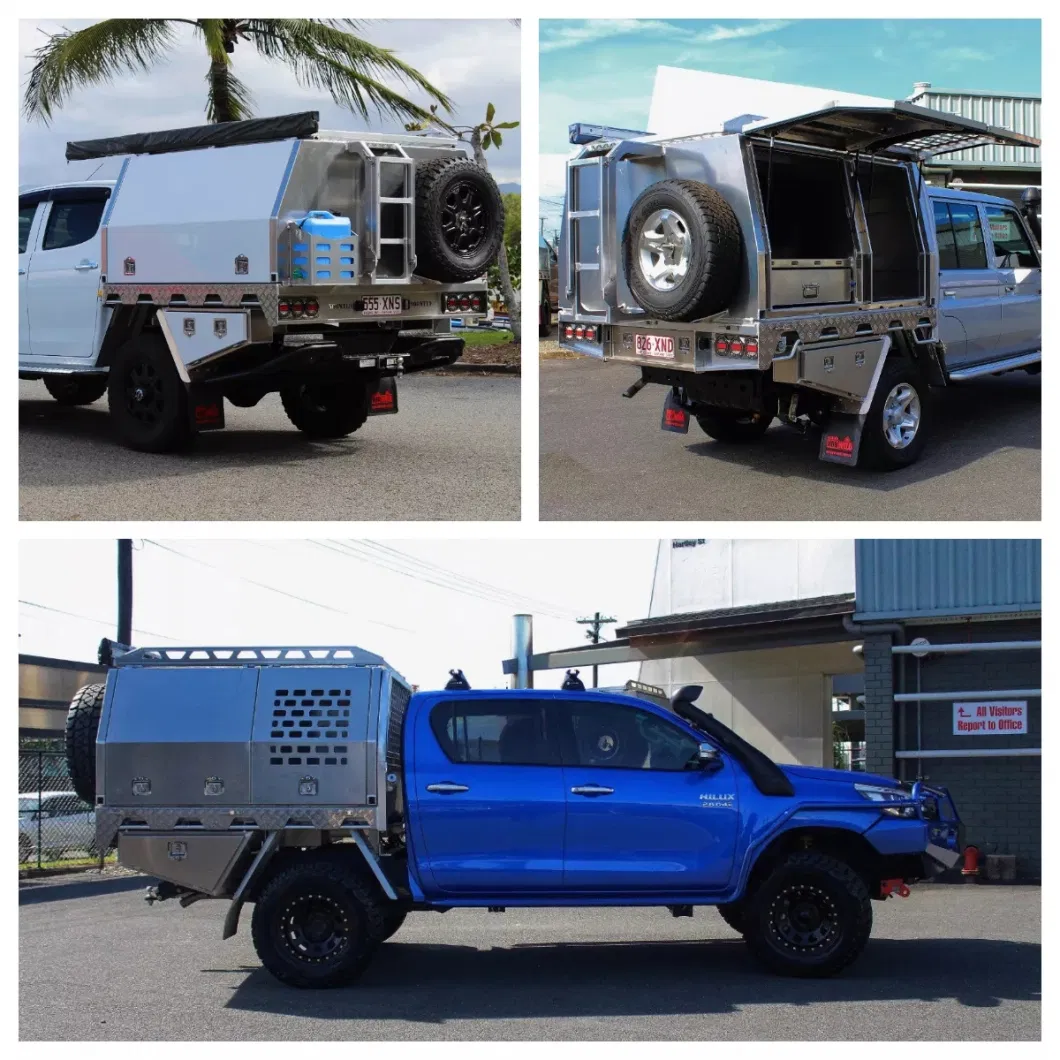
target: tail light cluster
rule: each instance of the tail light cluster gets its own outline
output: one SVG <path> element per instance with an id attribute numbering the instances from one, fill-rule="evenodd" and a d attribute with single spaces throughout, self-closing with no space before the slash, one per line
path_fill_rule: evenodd
<path id="1" fill-rule="evenodd" d="M 563 325 L 563 337 L 566 339 L 590 341 L 590 342 L 597 341 L 599 337 L 599 329 L 594 325 L 588 325 L 567 323 Z"/>
<path id="2" fill-rule="evenodd" d="M 754 360 L 758 360 L 758 341 L 755 337 L 727 336 L 717 336 L 714 341 L 714 350 L 716 354 L 731 357 L 744 358 Z"/>
<path id="3" fill-rule="evenodd" d="M 484 310 L 484 298 L 481 293 L 477 293 L 448 294 L 443 296 L 443 311 L 448 313 L 461 312 L 471 312 L 478 313 Z"/>
<path id="4" fill-rule="evenodd" d="M 280 300 L 278 307 L 278 314 L 280 319 L 314 318 L 319 314 L 319 302 L 313 298 L 308 299 L 300 299 Z"/>

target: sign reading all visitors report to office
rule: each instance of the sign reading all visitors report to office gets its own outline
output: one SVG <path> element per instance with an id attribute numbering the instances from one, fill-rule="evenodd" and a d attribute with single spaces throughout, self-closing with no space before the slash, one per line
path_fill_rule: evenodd
<path id="1" fill-rule="evenodd" d="M 1027 701 L 985 701 L 983 702 L 959 702 L 953 704 L 953 731 L 955 735 L 1002 735 L 1023 734 L 1027 732 Z"/>

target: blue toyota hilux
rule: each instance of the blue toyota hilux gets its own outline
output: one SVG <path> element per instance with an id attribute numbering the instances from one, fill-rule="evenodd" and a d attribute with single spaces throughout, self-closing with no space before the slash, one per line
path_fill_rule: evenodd
<path id="1" fill-rule="evenodd" d="M 446 911 L 456 907 L 653 906 L 687 917 L 699 906 L 714 906 L 765 967 L 782 975 L 829 976 L 849 966 L 869 942 L 873 901 L 908 892 L 908 884 L 956 866 L 960 849 L 960 821 L 945 789 L 860 773 L 776 763 L 695 704 L 702 688 L 684 687 L 667 703 L 613 692 L 578 690 L 471 690 L 459 678 L 441 691 L 415 693 L 378 657 L 363 653 L 357 664 L 286 667 L 270 662 L 179 667 L 132 651 L 110 673 L 106 684 L 82 690 L 71 709 L 68 757 L 75 782 L 95 796 L 98 846 L 117 844 L 121 862 L 159 878 L 149 899 L 230 899 L 223 934 L 234 935 L 243 903 L 255 903 L 251 930 L 260 959 L 278 979 L 303 988 L 333 986 L 354 980 L 411 911 Z"/>

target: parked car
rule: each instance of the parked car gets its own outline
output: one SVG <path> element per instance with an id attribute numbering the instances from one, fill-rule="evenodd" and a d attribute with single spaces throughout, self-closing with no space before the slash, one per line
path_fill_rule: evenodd
<path id="1" fill-rule="evenodd" d="M 83 160 L 125 156 L 117 181 L 94 180 L 22 190 L 19 197 L 19 373 L 23 379 L 40 379 L 62 405 L 86 405 L 105 395 L 120 440 L 133 448 L 155 452 L 181 447 L 197 432 L 224 427 L 224 402 L 247 408 L 278 391 L 290 422 L 311 438 L 336 438 L 357 431 L 369 416 L 398 413 L 397 376 L 451 363 L 460 357 L 464 342 L 448 330 L 454 314 L 471 321 L 488 313 L 486 272 L 502 245 L 504 213 L 500 194 L 491 176 L 456 138 L 383 133 L 322 131 L 315 112 L 67 144 L 67 159 Z"/>
<path id="2" fill-rule="evenodd" d="M 96 856 L 95 835 L 95 815 L 92 805 L 70 791 L 51 791 L 40 793 L 19 793 L 19 862 L 26 862 L 36 858 L 39 850 L 42 860 L 53 860 L 74 852 L 80 852 L 90 856 Z"/>
<path id="3" fill-rule="evenodd" d="M 81 792 L 97 794 L 97 846 L 117 840 L 120 863 L 161 879 L 148 899 L 230 899 L 223 935 L 235 935 L 243 902 L 253 901 L 252 935 L 261 961 L 278 979 L 299 987 L 335 986 L 353 980 L 411 911 L 532 906 L 653 906 L 682 917 L 714 905 L 766 968 L 786 975 L 821 976 L 840 972 L 862 952 L 870 936 L 873 901 L 908 892 L 908 884 L 958 862 L 960 821 L 946 790 L 872 775 L 775 763 L 694 703 L 702 689 L 685 687 L 663 706 L 649 687 L 644 697 L 602 691 L 471 690 L 458 671 L 443 691 L 415 693 L 379 656 L 360 649 L 172 649 L 137 649 L 118 656 L 106 682 L 79 693 L 70 710 L 80 736 L 68 744 L 70 773 Z"/>
<path id="4" fill-rule="evenodd" d="M 539 265 L 538 276 L 539 298 L 539 337 L 545 338 L 551 334 L 553 314 L 559 304 L 558 281 L 558 261 L 556 249 L 546 240 L 542 238 L 539 242 Z"/>
<path id="5" fill-rule="evenodd" d="M 1041 365 L 1040 195 L 1025 197 L 1022 211 L 1007 200 L 927 184 L 922 167 L 933 155 L 987 143 L 1037 147 L 1038 139 L 898 101 L 892 106 L 834 106 L 784 119 L 736 118 L 716 133 L 667 139 L 575 125 L 570 138 L 582 148 L 569 165 L 559 260 L 561 343 L 576 352 L 635 365 L 641 373 L 624 394 L 631 398 L 648 383 L 667 387 L 661 428 L 684 434 L 693 417 L 708 436 L 725 444 L 760 440 L 775 419 L 821 432 L 819 459 L 895 470 L 919 459 L 932 427 L 932 389 L 1016 370 L 1038 373 Z"/>

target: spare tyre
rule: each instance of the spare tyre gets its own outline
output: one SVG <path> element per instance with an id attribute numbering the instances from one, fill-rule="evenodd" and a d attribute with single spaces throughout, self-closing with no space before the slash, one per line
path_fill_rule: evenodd
<path id="1" fill-rule="evenodd" d="M 654 318 L 671 321 L 694 320 L 720 312 L 732 303 L 743 269 L 742 244 L 737 216 L 721 194 L 704 183 L 688 180 L 665 180 L 651 186 L 636 199 L 629 214 L 624 240 L 626 278 L 636 301 Z"/>
<path id="2" fill-rule="evenodd" d="M 500 191 L 488 171 L 468 158 L 445 158 L 417 164 L 415 180 L 416 190 L 415 247 L 418 275 L 443 282 L 467 282 L 482 276 L 498 256 L 502 244 L 504 225 L 504 209 Z"/>
<path id="3" fill-rule="evenodd" d="M 85 802 L 94 806 L 96 801 L 96 772 L 95 765 L 96 741 L 105 691 L 105 684 L 91 684 L 81 688 L 72 699 L 69 709 L 66 726 L 66 756 L 68 770 L 76 795 Z"/>

